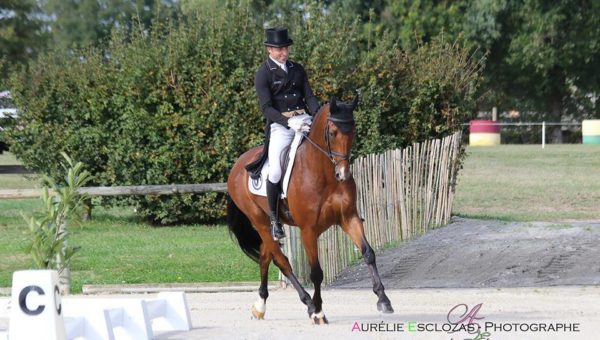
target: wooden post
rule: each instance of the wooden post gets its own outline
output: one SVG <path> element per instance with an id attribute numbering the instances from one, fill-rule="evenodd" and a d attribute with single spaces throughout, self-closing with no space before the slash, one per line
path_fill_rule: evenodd
<path id="1" fill-rule="evenodd" d="M 93 209 L 91 198 L 89 198 L 85 200 L 84 199 L 83 206 L 82 220 L 85 221 L 91 220 L 92 216 L 92 207 Z"/>

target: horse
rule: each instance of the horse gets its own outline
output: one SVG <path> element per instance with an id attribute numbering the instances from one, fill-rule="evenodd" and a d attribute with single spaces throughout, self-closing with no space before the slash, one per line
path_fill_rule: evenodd
<path id="1" fill-rule="evenodd" d="M 358 104 L 358 94 L 351 103 L 339 102 L 333 96 L 329 102 L 321 106 L 313 119 L 312 127 L 297 151 L 287 193 L 287 211 L 282 211 L 283 204 L 279 204 L 279 214 L 283 223 L 299 228 L 310 267 L 310 278 L 314 285 L 314 293 L 312 299 L 298 281 L 287 258 L 282 251 L 280 243 L 271 237 L 267 198 L 250 193 L 248 186 L 249 175 L 244 166 L 257 157 L 265 146 L 259 146 L 249 150 L 240 156 L 231 169 L 227 183 L 228 195 L 227 210 L 227 221 L 230 234 L 235 236 L 243 252 L 260 265 L 260 277 L 259 298 L 251 308 L 253 319 L 263 319 L 266 311 L 268 269 L 272 260 L 298 292 L 301 302 L 306 305 L 309 318 L 316 324 L 328 324 L 322 308 L 321 287 L 323 275 L 318 256 L 318 237 L 333 225 L 339 225 L 361 252 L 373 278 L 373 291 L 378 296 L 377 309 L 383 313 L 393 313 L 392 304 L 386 294 L 377 269 L 375 253 L 365 237 L 363 222 L 357 211 L 357 189 L 350 170 L 350 157 L 356 130 L 353 112 Z"/>

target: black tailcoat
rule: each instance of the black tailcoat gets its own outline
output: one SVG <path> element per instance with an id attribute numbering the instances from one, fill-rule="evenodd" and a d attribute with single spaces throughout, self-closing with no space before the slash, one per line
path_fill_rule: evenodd
<path id="1" fill-rule="evenodd" d="M 259 68 L 256 73 L 254 82 L 261 110 L 266 118 L 265 135 L 265 145 L 263 151 L 259 157 L 251 163 L 246 165 L 246 169 L 250 172 L 252 177 L 260 176 L 260 171 L 264 162 L 267 157 L 271 123 L 275 122 L 289 128 L 287 124 L 288 118 L 282 115 L 281 112 L 304 109 L 308 113 L 312 115 L 316 113 L 319 107 L 317 98 L 315 97 L 309 84 L 306 72 L 302 65 L 288 60 L 286 63 L 287 73 L 269 58 L 268 58 Z"/>
<path id="2" fill-rule="evenodd" d="M 315 114 L 319 106 L 318 102 L 311 89 L 306 72 L 302 65 L 291 61 L 286 61 L 287 72 L 282 69 L 274 62 L 269 57 L 257 71 L 255 77 L 255 87 L 261 109 L 267 120 L 267 125 L 276 122 L 286 127 L 288 118 L 284 117 L 281 112 L 304 109 L 310 114 Z"/>

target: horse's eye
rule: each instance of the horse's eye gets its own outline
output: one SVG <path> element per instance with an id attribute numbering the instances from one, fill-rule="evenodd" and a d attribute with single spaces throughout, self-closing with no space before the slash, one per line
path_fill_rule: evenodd
<path id="1" fill-rule="evenodd" d="M 334 139 L 335 137 L 335 133 L 333 131 L 329 131 L 329 137 L 330 139 Z"/>

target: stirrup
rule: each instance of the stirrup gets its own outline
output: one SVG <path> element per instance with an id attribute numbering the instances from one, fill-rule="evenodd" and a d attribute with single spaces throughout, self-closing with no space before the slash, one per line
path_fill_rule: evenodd
<path id="1" fill-rule="evenodd" d="M 281 224 L 280 222 L 275 219 L 271 219 L 271 234 L 274 240 L 277 241 L 286 237 L 285 233 Z"/>

